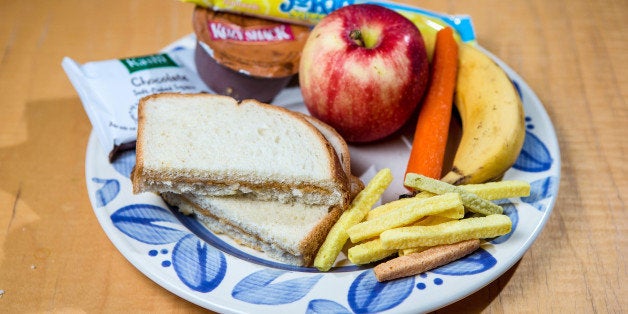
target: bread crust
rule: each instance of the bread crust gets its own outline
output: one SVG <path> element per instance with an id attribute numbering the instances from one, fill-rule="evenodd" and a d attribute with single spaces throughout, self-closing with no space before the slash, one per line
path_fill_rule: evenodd
<path id="1" fill-rule="evenodd" d="M 317 128 L 322 134 L 326 138 L 325 134 L 323 134 L 322 129 L 329 133 L 332 138 L 342 139 L 342 136 L 332 127 L 319 119 L 315 117 L 304 114 L 305 113 L 293 112 L 299 115 Z M 337 156 L 339 152 L 341 156 L 338 156 L 342 164 L 343 169 L 347 175 L 351 175 L 351 163 L 349 147 L 343 139 L 342 141 L 338 141 L 341 147 L 337 151 Z"/>
<path id="2" fill-rule="evenodd" d="M 324 122 L 314 117 L 300 113 L 297 113 L 302 115 L 316 127 L 320 129 L 323 129 L 330 134 L 330 136 L 341 140 L 337 142 L 342 147 L 336 148 L 337 154 L 342 164 L 342 166 L 345 171 L 348 181 L 350 193 L 350 201 L 362 190 L 364 189 L 364 184 L 361 179 L 352 174 L 351 165 L 351 160 L 349 147 L 340 134 L 335 129 Z M 325 137 L 328 137 L 324 134 Z"/>
<path id="3" fill-rule="evenodd" d="M 344 208 L 335 206 L 330 209 L 328 214 L 316 225 L 314 229 L 307 234 L 300 243 L 301 250 L 305 266 L 312 266 L 313 262 L 320 247 L 326 239 L 328 233 L 344 211 Z"/>
<path id="4" fill-rule="evenodd" d="M 154 190 L 145 182 L 162 180 L 164 178 L 152 176 L 144 167 L 145 159 L 143 146 L 144 142 L 145 132 L 144 126 L 146 120 L 145 105 L 151 101 L 160 98 L 176 97 L 177 98 L 192 98 L 203 97 L 211 101 L 211 99 L 220 99 L 233 103 L 237 106 L 248 104 L 261 107 L 265 110 L 272 110 L 291 117 L 296 120 L 311 132 L 324 148 L 328 157 L 327 163 L 331 173 L 331 181 L 336 188 L 335 190 L 340 193 L 340 197 L 339 206 L 344 207 L 347 205 L 351 198 L 350 190 L 351 186 L 350 181 L 342 166 L 341 162 L 333 147 L 321 132 L 305 118 L 300 114 L 298 114 L 285 108 L 263 103 L 255 100 L 245 100 L 239 103 L 230 97 L 226 96 L 211 94 L 192 94 L 165 93 L 161 94 L 156 94 L 145 97 L 140 100 L 138 108 L 138 132 L 136 148 L 136 164 L 132 172 L 131 178 L 133 185 L 133 193 L 139 193 L 148 191 L 155 192 L 163 192 L 158 190 Z M 298 186 L 291 185 L 287 185 L 279 181 L 270 181 L 266 183 L 255 184 L 256 189 L 261 190 L 268 190 L 277 189 L 282 186 L 281 190 L 289 190 Z M 239 181 L 235 183 L 238 183 L 244 186 L 251 186 L 253 182 Z M 309 189 L 308 183 L 302 183 L 299 188 Z M 210 182 L 212 178 L 207 178 L 205 183 Z M 312 189 L 319 188 L 312 184 Z M 224 182 L 224 184 L 231 184 L 234 182 Z M 178 182 L 183 182 L 180 178 Z"/>

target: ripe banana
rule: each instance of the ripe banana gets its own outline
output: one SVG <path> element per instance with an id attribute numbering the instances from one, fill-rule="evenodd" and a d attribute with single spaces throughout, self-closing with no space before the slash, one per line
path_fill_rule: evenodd
<path id="1" fill-rule="evenodd" d="M 455 105 L 459 111 L 462 123 L 462 135 L 458 148 L 454 157 L 452 170 L 443 177 L 443 181 L 454 184 L 480 183 L 498 179 L 514 164 L 522 148 L 525 135 L 525 125 L 523 108 L 521 100 L 513 84 L 503 69 L 485 54 L 476 48 L 467 44 L 460 44 L 458 77 L 455 93 Z"/>

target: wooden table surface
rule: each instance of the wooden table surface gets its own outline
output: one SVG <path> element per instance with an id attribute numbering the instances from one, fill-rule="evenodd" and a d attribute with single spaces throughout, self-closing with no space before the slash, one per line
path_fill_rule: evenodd
<path id="1" fill-rule="evenodd" d="M 0 312 L 199 312 L 203 309 L 169 292 L 146 277 L 126 260 L 112 244 L 97 221 L 88 199 L 84 169 L 86 147 L 92 127 L 75 92 L 59 64 L 65 55 L 84 62 L 153 53 L 175 40 L 191 32 L 191 5 L 172 0 L 46 1 L 15 1 L 1 0 L 0 12 Z M 413 3 L 435 11 L 470 14 L 473 19 L 479 43 L 504 61 L 523 77 L 540 98 L 554 124 L 560 145 L 562 166 L 559 195 L 551 216 L 540 236 L 518 263 L 497 280 L 470 296 L 445 308 L 444 312 L 580 312 L 611 313 L 628 312 L 627 258 L 628 134 L 628 1 L 547 1 L 533 0 L 499 1 L 495 0 L 453 1 L 432 0 Z"/>

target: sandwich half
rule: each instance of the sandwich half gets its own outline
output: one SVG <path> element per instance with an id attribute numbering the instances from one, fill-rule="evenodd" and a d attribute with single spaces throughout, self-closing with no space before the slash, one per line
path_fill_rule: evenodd
<path id="1" fill-rule="evenodd" d="M 343 208 L 337 206 L 319 205 L 308 205 L 300 203 L 284 203 L 277 201 L 263 201 L 237 197 L 226 197 L 200 196 L 188 193 L 183 195 L 167 192 L 160 195 L 169 204 L 185 214 L 192 214 L 214 233 L 227 235 L 238 243 L 266 253 L 270 257 L 285 263 L 297 266 L 311 266 L 319 247 L 324 241 L 330 229 L 343 212 Z M 302 115 L 316 127 L 332 145 L 336 154 L 340 158 L 342 167 L 350 183 L 350 198 L 352 198 L 364 188 L 362 181 L 351 174 L 351 162 L 349 149 L 342 137 L 332 128 L 326 124 L 307 115 Z"/>
<path id="2" fill-rule="evenodd" d="M 239 103 L 231 97 L 208 94 L 179 94 L 168 93 L 149 96 L 141 100 L 138 109 L 138 133 L 136 147 L 136 164 L 132 174 L 133 193 L 147 192 L 185 194 L 200 196 L 235 196 L 267 201 L 346 207 L 351 195 L 351 179 L 347 177 L 341 162 L 332 145 L 319 130 L 304 115 L 253 100 L 246 100 Z"/>
<path id="3" fill-rule="evenodd" d="M 229 97 L 206 94 L 161 94 L 144 98 L 140 103 L 138 113 L 138 137 L 136 147 L 136 165 L 132 174 L 134 193 L 153 192 L 160 194 L 167 203 L 186 214 L 193 214 L 213 232 L 228 235 L 239 243 L 264 252 L 269 256 L 286 263 L 298 266 L 310 266 L 326 235 L 352 199 L 364 186 L 360 179 L 351 174 L 351 161 L 347 144 L 333 128 L 310 116 L 250 100 L 239 103 Z"/>

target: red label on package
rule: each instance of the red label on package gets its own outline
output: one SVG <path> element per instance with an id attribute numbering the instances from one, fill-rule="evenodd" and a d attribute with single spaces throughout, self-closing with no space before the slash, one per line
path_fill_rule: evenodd
<path id="1" fill-rule="evenodd" d="M 213 21 L 208 22 L 209 33 L 212 40 L 227 40 L 247 42 L 269 42 L 293 40 L 295 39 L 290 26 L 287 24 L 279 24 L 266 26 L 244 27 L 232 24 Z"/>

